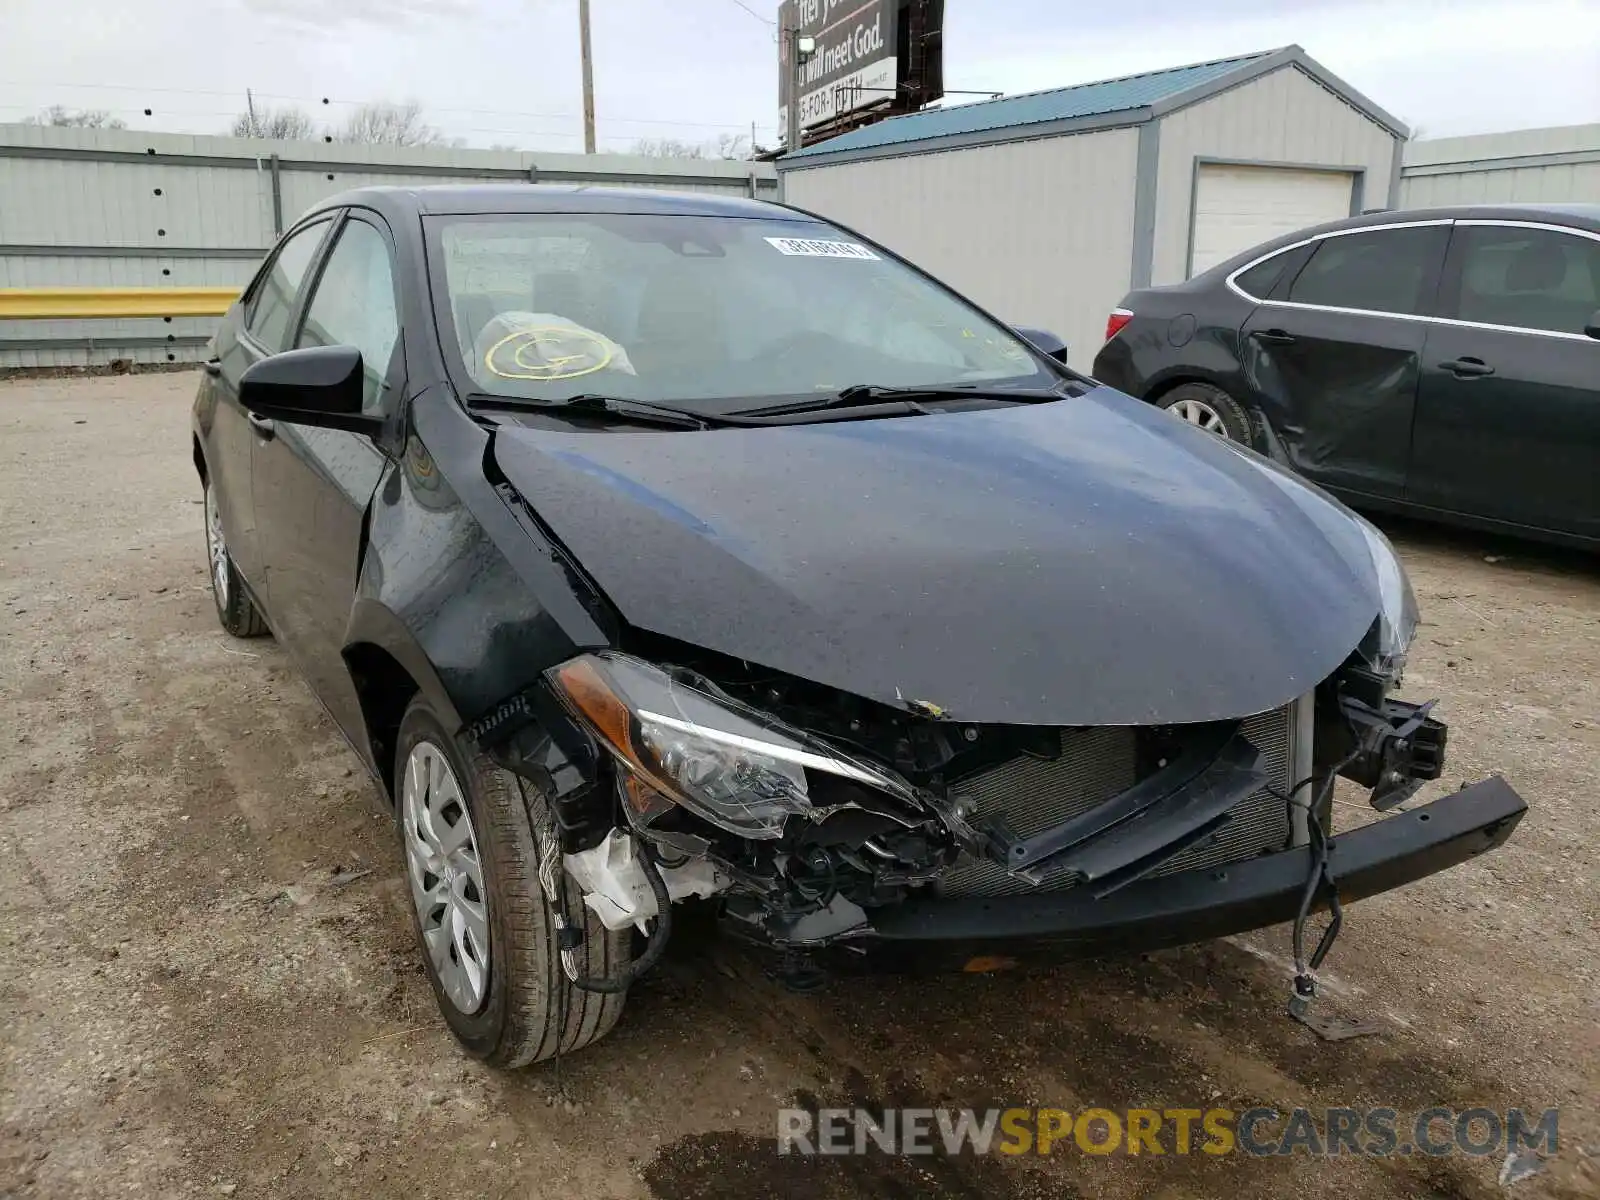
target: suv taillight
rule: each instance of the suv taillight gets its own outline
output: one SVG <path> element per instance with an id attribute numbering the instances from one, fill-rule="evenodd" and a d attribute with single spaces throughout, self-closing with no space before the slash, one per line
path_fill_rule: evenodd
<path id="1" fill-rule="evenodd" d="M 1130 310 L 1119 308 L 1112 311 L 1108 318 L 1105 333 L 1105 340 L 1109 341 L 1118 334 L 1131 319 L 1134 314 Z"/>

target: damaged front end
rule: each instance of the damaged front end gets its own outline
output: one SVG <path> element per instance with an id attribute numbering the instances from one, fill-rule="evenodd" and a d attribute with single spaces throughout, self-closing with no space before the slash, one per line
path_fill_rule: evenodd
<path id="1" fill-rule="evenodd" d="M 1526 806 L 1497 779 L 1438 801 L 1402 825 L 1399 816 L 1332 838 L 1332 785 L 1340 775 L 1371 787 L 1373 808 L 1388 812 L 1441 770 L 1446 731 L 1430 711 L 1389 697 L 1403 655 L 1379 620 L 1368 640 L 1326 681 L 1281 709 L 1236 720 L 1185 725 L 1058 728 L 954 722 L 913 701 L 903 711 L 707 652 L 656 645 L 676 666 L 611 651 L 580 655 L 551 671 L 517 708 L 527 719 L 478 730 L 512 769 L 534 778 L 551 798 L 553 862 L 578 882 L 588 906 L 608 928 L 650 930 L 650 947 L 633 972 L 656 959 L 677 900 L 715 897 L 727 929 L 780 953 L 792 983 L 814 978 L 814 955 L 918 966 L 970 964 L 977 956 L 1149 949 L 1295 920 L 1299 986 L 1305 995 L 1331 936 L 1308 958 L 1300 945 L 1307 914 L 1427 875 L 1504 842 Z M 568 949 L 582 924 L 566 914 Z M 603 989 L 618 981 L 576 981 Z"/>

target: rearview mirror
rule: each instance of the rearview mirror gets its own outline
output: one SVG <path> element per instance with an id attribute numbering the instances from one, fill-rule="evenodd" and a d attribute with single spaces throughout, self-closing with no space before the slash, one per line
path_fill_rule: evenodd
<path id="1" fill-rule="evenodd" d="M 1590 318 L 1583 331 L 1591 338 L 1600 339 L 1600 310 L 1597 310 Z"/>
<path id="2" fill-rule="evenodd" d="M 339 345 L 293 350 L 265 358 L 249 367 L 240 378 L 240 401 L 246 410 L 260 417 L 362 433 L 373 432 L 382 426 L 382 418 L 362 413 L 365 384 L 364 364 L 360 351 L 353 346 Z"/>
<path id="3" fill-rule="evenodd" d="M 1065 365 L 1068 358 L 1068 346 L 1060 337 L 1046 330 L 1024 327 L 1015 327 L 1014 331 L 1046 355 Z"/>

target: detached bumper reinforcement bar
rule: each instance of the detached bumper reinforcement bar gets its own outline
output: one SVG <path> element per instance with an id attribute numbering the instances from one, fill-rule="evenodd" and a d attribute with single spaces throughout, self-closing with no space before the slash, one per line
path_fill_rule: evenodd
<path id="1" fill-rule="evenodd" d="M 925 899 L 871 911 L 871 933 L 853 944 L 873 957 L 906 958 L 920 967 L 948 954 L 992 955 L 1008 948 L 1072 955 L 1147 950 L 1216 938 L 1294 919 L 1311 865 L 1308 849 L 1298 848 L 1222 866 L 1141 880 L 1098 899 L 1082 886 L 1062 892 L 1009 897 Z M 1526 811 L 1526 802 L 1500 777 L 1492 777 L 1424 806 L 1341 834 L 1332 840 L 1330 867 L 1345 903 L 1386 891 L 1449 868 L 1503 844 Z"/>

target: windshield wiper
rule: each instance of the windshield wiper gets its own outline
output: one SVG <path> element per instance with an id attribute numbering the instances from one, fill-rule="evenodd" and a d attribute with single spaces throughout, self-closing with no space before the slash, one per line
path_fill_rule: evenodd
<path id="1" fill-rule="evenodd" d="M 911 411 L 926 412 L 920 406 L 923 401 L 986 399 L 1012 400 L 1021 403 L 1040 403 L 1064 399 L 1064 393 L 1057 389 L 1018 389 L 972 384 L 892 386 L 862 383 L 848 386 L 831 395 L 780 406 L 745 411 L 742 415 L 772 416 L 870 405 L 885 402 L 904 402 Z"/>
<path id="2" fill-rule="evenodd" d="M 726 423 L 712 416 L 656 403 L 591 393 L 582 393 L 563 399 L 519 398 L 474 394 L 467 397 L 470 407 L 513 411 L 546 410 L 605 415 L 629 422 L 673 428 L 704 429 Z"/>

